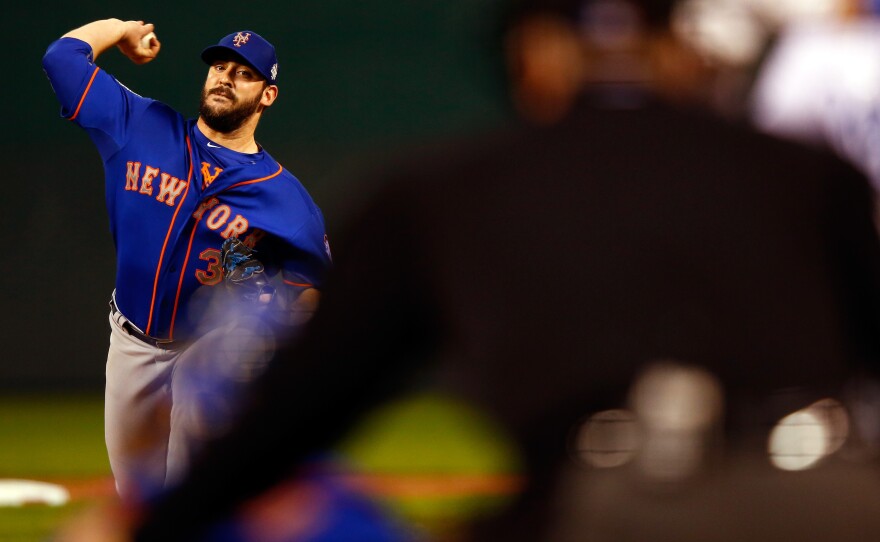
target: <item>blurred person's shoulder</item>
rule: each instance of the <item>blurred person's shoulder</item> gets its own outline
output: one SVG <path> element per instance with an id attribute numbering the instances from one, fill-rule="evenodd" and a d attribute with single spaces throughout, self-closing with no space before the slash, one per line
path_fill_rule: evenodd
<path id="1" fill-rule="evenodd" d="M 647 137 L 654 134 L 658 146 L 669 148 L 671 152 L 690 154 L 696 159 L 700 156 L 714 160 L 720 165 L 730 163 L 745 171 L 787 171 L 797 172 L 806 177 L 816 177 L 828 174 L 865 180 L 864 176 L 832 150 L 823 145 L 795 140 L 760 130 L 745 116 L 726 116 L 708 107 L 693 105 L 671 104 L 657 100 L 652 102 L 642 110 L 633 114 L 633 129 L 640 131 L 639 146 L 647 146 Z M 595 110 L 586 114 L 587 118 L 596 114 Z M 615 123 L 613 116 L 607 122 Z"/>
<path id="2" fill-rule="evenodd" d="M 460 189 L 475 190 L 479 188 L 477 184 L 487 183 L 497 176 L 498 168 L 505 163 L 516 162 L 533 153 L 530 148 L 536 140 L 536 129 L 516 120 L 510 120 L 491 127 L 415 143 L 407 147 L 404 153 L 373 168 L 368 174 L 370 186 L 377 187 L 379 197 L 417 197 L 436 191 L 450 193 Z"/>
<path id="3" fill-rule="evenodd" d="M 781 184 L 833 179 L 869 186 L 863 175 L 828 149 L 793 141 L 759 131 L 747 119 L 726 117 L 706 107 L 670 103 L 654 99 L 627 107 L 598 105 L 589 97 L 579 101 L 565 119 L 549 125 L 537 125 L 514 119 L 494 128 L 411 146 L 405 155 L 374 170 L 374 180 L 386 195 L 395 194 L 395 198 L 421 199 L 452 198 L 489 191 L 498 193 L 532 181 L 536 185 L 560 182 L 551 175 L 564 171 L 578 171 L 570 180 L 599 178 L 614 163 L 630 164 L 649 175 L 654 167 L 668 167 L 671 163 L 697 170 L 701 167 L 733 168 L 742 173 L 744 183 L 774 178 Z"/>

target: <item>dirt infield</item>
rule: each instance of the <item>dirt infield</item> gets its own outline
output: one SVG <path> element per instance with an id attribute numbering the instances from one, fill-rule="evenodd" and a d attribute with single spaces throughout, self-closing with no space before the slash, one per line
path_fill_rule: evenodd
<path id="1" fill-rule="evenodd" d="M 367 493 L 387 498 L 429 497 L 506 496 L 516 492 L 522 487 L 522 481 L 518 476 L 502 475 L 422 475 L 360 474 L 343 477 L 346 481 Z M 115 496 L 115 486 L 112 477 L 102 477 L 87 479 L 47 480 L 64 487 L 69 491 L 71 501 L 95 500 Z"/>
<path id="2" fill-rule="evenodd" d="M 115 484 L 112 477 L 101 477 L 99 478 L 73 479 L 61 479 L 45 480 L 51 483 L 60 485 L 68 490 L 72 502 L 88 500 L 95 500 L 115 496 Z"/>

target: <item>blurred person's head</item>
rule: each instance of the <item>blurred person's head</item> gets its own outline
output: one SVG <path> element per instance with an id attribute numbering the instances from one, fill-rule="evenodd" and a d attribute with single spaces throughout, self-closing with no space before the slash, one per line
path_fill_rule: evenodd
<path id="1" fill-rule="evenodd" d="M 562 118 L 585 88 L 619 91 L 624 98 L 631 89 L 646 89 L 676 101 L 708 98 L 714 73 L 713 66 L 674 31 L 672 22 L 679 0 L 524 0 L 515 5 L 509 18 L 504 42 L 514 105 L 520 115 L 533 122 L 551 123 Z"/>
<path id="2" fill-rule="evenodd" d="M 528 120 L 541 123 L 553 122 L 565 115 L 573 99 L 584 83 L 586 76 L 585 52 L 576 26 L 577 14 L 580 1 L 565 0 L 557 2 L 526 1 L 515 7 L 504 36 L 504 44 L 513 104 L 519 114 Z"/>

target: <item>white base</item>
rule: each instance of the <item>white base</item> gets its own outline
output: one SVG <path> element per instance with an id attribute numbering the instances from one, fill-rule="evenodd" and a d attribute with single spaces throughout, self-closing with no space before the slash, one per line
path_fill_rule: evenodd
<path id="1" fill-rule="evenodd" d="M 0 479 L 0 507 L 16 507 L 28 504 L 44 504 L 52 506 L 58 506 L 66 504 L 70 498 L 69 492 L 63 487 L 59 485 L 35 481 L 11 479 Z"/>

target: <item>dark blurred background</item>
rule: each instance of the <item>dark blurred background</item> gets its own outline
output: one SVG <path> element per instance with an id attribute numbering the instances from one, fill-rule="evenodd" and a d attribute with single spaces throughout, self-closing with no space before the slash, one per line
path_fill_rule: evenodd
<path id="1" fill-rule="evenodd" d="M 190 3 L 158 0 L 136 8 L 132 3 L 109 8 L 106 2 L 43 2 L 17 2 L 6 8 L 4 39 L 7 69 L 2 84 L 5 125 L 2 135 L 4 173 L 2 197 L 3 255 L 2 305 L 0 390 L 101 389 L 109 330 L 106 323 L 107 301 L 113 287 L 114 255 L 104 205 L 102 168 L 97 152 L 84 132 L 59 116 L 59 107 L 39 62 L 48 44 L 72 28 L 101 18 L 139 19 L 154 23 L 163 48 L 158 59 L 146 66 L 135 66 L 116 51 L 107 51 L 98 63 L 137 93 L 162 100 L 189 117 L 196 116 L 198 97 L 206 72 L 198 53 L 231 31 L 256 30 L 278 48 L 280 99 L 263 119 L 256 139 L 304 184 L 324 212 L 331 237 L 370 188 L 366 174 L 422 145 L 494 128 L 512 117 L 505 94 L 497 21 L 504 0 L 380 0 L 353 2 L 347 0 Z"/>

